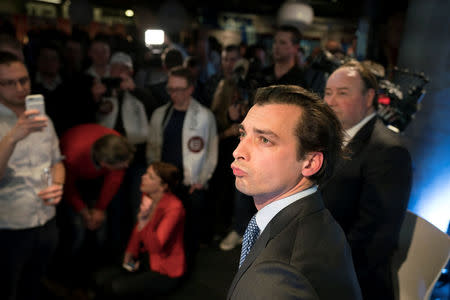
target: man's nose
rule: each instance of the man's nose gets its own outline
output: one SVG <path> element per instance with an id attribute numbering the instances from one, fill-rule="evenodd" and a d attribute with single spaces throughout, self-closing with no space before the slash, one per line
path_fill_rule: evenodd
<path id="1" fill-rule="evenodd" d="M 325 102 L 330 106 L 333 106 L 335 103 L 335 99 L 334 94 L 329 94 L 330 95 L 326 95 L 324 98 Z"/>
<path id="2" fill-rule="evenodd" d="M 22 84 L 20 81 L 16 81 L 15 84 L 15 88 L 19 91 L 21 91 L 25 89 L 26 83 Z"/>
<path id="3" fill-rule="evenodd" d="M 241 139 L 241 140 L 236 148 L 233 152 L 233 156 L 235 160 L 242 159 L 247 160 L 248 158 L 248 148 L 247 141 L 244 137 L 244 139 Z"/>

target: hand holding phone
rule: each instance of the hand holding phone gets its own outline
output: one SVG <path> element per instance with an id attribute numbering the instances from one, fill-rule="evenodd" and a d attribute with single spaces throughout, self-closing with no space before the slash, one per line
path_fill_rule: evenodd
<path id="1" fill-rule="evenodd" d="M 123 268 L 130 272 L 134 272 L 134 271 L 138 270 L 139 266 L 139 261 L 136 261 L 131 253 L 125 253 L 124 259 L 122 264 Z"/>
<path id="2" fill-rule="evenodd" d="M 25 101 L 26 110 L 29 110 L 34 109 L 39 111 L 40 112 L 36 115 L 45 115 L 45 106 L 44 99 L 43 95 L 39 94 L 33 94 L 35 95 L 30 95 L 26 96 Z"/>
<path id="3" fill-rule="evenodd" d="M 48 119 L 45 115 L 44 99 L 42 95 L 28 95 L 25 100 L 25 111 L 19 115 L 18 119 L 15 125 L 12 129 L 10 133 L 11 140 L 15 143 L 23 139 L 31 133 L 36 132 L 43 131 L 47 127 Z"/>
<path id="4" fill-rule="evenodd" d="M 130 261 L 126 263 L 122 263 L 124 264 L 122 265 L 127 271 L 132 272 L 136 271 L 136 265 L 134 261 Z"/>

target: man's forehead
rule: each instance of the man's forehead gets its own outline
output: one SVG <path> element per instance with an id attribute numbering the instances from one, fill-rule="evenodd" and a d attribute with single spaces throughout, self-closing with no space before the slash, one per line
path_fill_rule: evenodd
<path id="1" fill-rule="evenodd" d="M 346 87 L 350 87 L 355 85 L 357 83 L 362 83 L 362 79 L 361 79 L 359 74 L 355 69 L 349 68 L 342 68 L 335 71 L 327 82 L 327 87 L 328 85 L 329 87 L 330 83 L 335 83 L 337 82 L 341 85 L 345 85 Z"/>
<path id="2" fill-rule="evenodd" d="M 247 130 L 251 129 L 252 131 L 255 128 L 261 130 L 276 130 L 280 131 L 287 129 L 296 125 L 301 113 L 301 108 L 293 104 L 268 104 L 260 105 L 256 104 L 251 108 L 246 117 L 242 123 L 243 127 Z"/>
<path id="3" fill-rule="evenodd" d="M 170 75 L 168 78 L 168 82 L 175 83 L 182 85 L 184 84 L 184 86 L 187 85 L 187 81 L 186 78 L 179 76 Z"/>
<path id="4" fill-rule="evenodd" d="M 342 70 L 345 72 L 346 76 L 350 77 L 351 78 L 359 78 L 359 73 L 353 68 L 343 68 Z"/>
<path id="5" fill-rule="evenodd" d="M 15 73 L 15 74 L 14 78 L 17 74 L 20 76 L 28 76 L 28 72 L 25 66 L 20 62 L 11 62 L 13 63 L 5 64 L 0 64 L 0 75 L 2 79 L 13 78 L 13 76 L 11 76 L 11 73 Z"/>
<path id="6" fill-rule="evenodd" d="M 111 65 L 111 69 L 127 70 L 130 70 L 133 69 L 128 66 L 124 64 L 120 63 L 112 63 Z"/>
<path id="7" fill-rule="evenodd" d="M 239 53 L 237 49 L 235 50 L 227 51 L 223 51 L 222 56 L 222 58 L 238 58 L 240 54 Z"/>
<path id="8" fill-rule="evenodd" d="M 277 33 L 276 31 L 275 38 L 278 39 L 288 40 L 290 41 L 292 37 L 292 33 L 285 31 L 278 31 Z"/>

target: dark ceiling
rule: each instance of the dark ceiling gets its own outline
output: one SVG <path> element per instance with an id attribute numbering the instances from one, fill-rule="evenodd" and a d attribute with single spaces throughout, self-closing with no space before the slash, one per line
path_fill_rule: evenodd
<path id="1" fill-rule="evenodd" d="M 224 0 L 220 1 L 202 0 L 178 0 L 186 9 L 193 16 L 197 15 L 212 14 L 219 12 L 227 12 L 246 13 L 270 15 L 275 15 L 280 6 L 285 1 L 261 0 Z M 362 9 L 362 4 L 366 1 L 358 0 L 313 0 L 308 2 L 312 5 L 315 12 L 315 16 L 324 17 L 356 18 L 361 15 Z M 91 0 L 90 2 L 101 6 L 108 7 L 121 8 L 125 9 L 137 5 L 147 6 L 150 9 L 157 10 L 164 1 L 160 0 L 131 0 L 127 1 L 119 0 Z"/>

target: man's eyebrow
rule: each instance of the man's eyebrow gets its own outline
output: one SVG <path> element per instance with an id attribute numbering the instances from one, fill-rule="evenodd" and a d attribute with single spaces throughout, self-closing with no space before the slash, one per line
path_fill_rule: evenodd
<path id="1" fill-rule="evenodd" d="M 277 138 L 279 138 L 279 136 L 274 132 L 270 130 L 266 129 L 259 129 L 256 128 L 252 130 L 257 134 L 261 134 L 271 136 Z"/>
<path id="2" fill-rule="evenodd" d="M 338 87 L 337 90 L 347 90 L 350 88 L 346 87 Z"/>
<path id="3" fill-rule="evenodd" d="M 258 129 L 256 128 L 252 130 L 254 133 L 259 134 L 268 135 L 277 138 L 279 138 L 279 136 L 274 132 L 270 130 L 266 129 Z M 243 125 L 241 124 L 239 124 L 239 130 L 244 131 L 245 131 L 245 129 Z"/>

